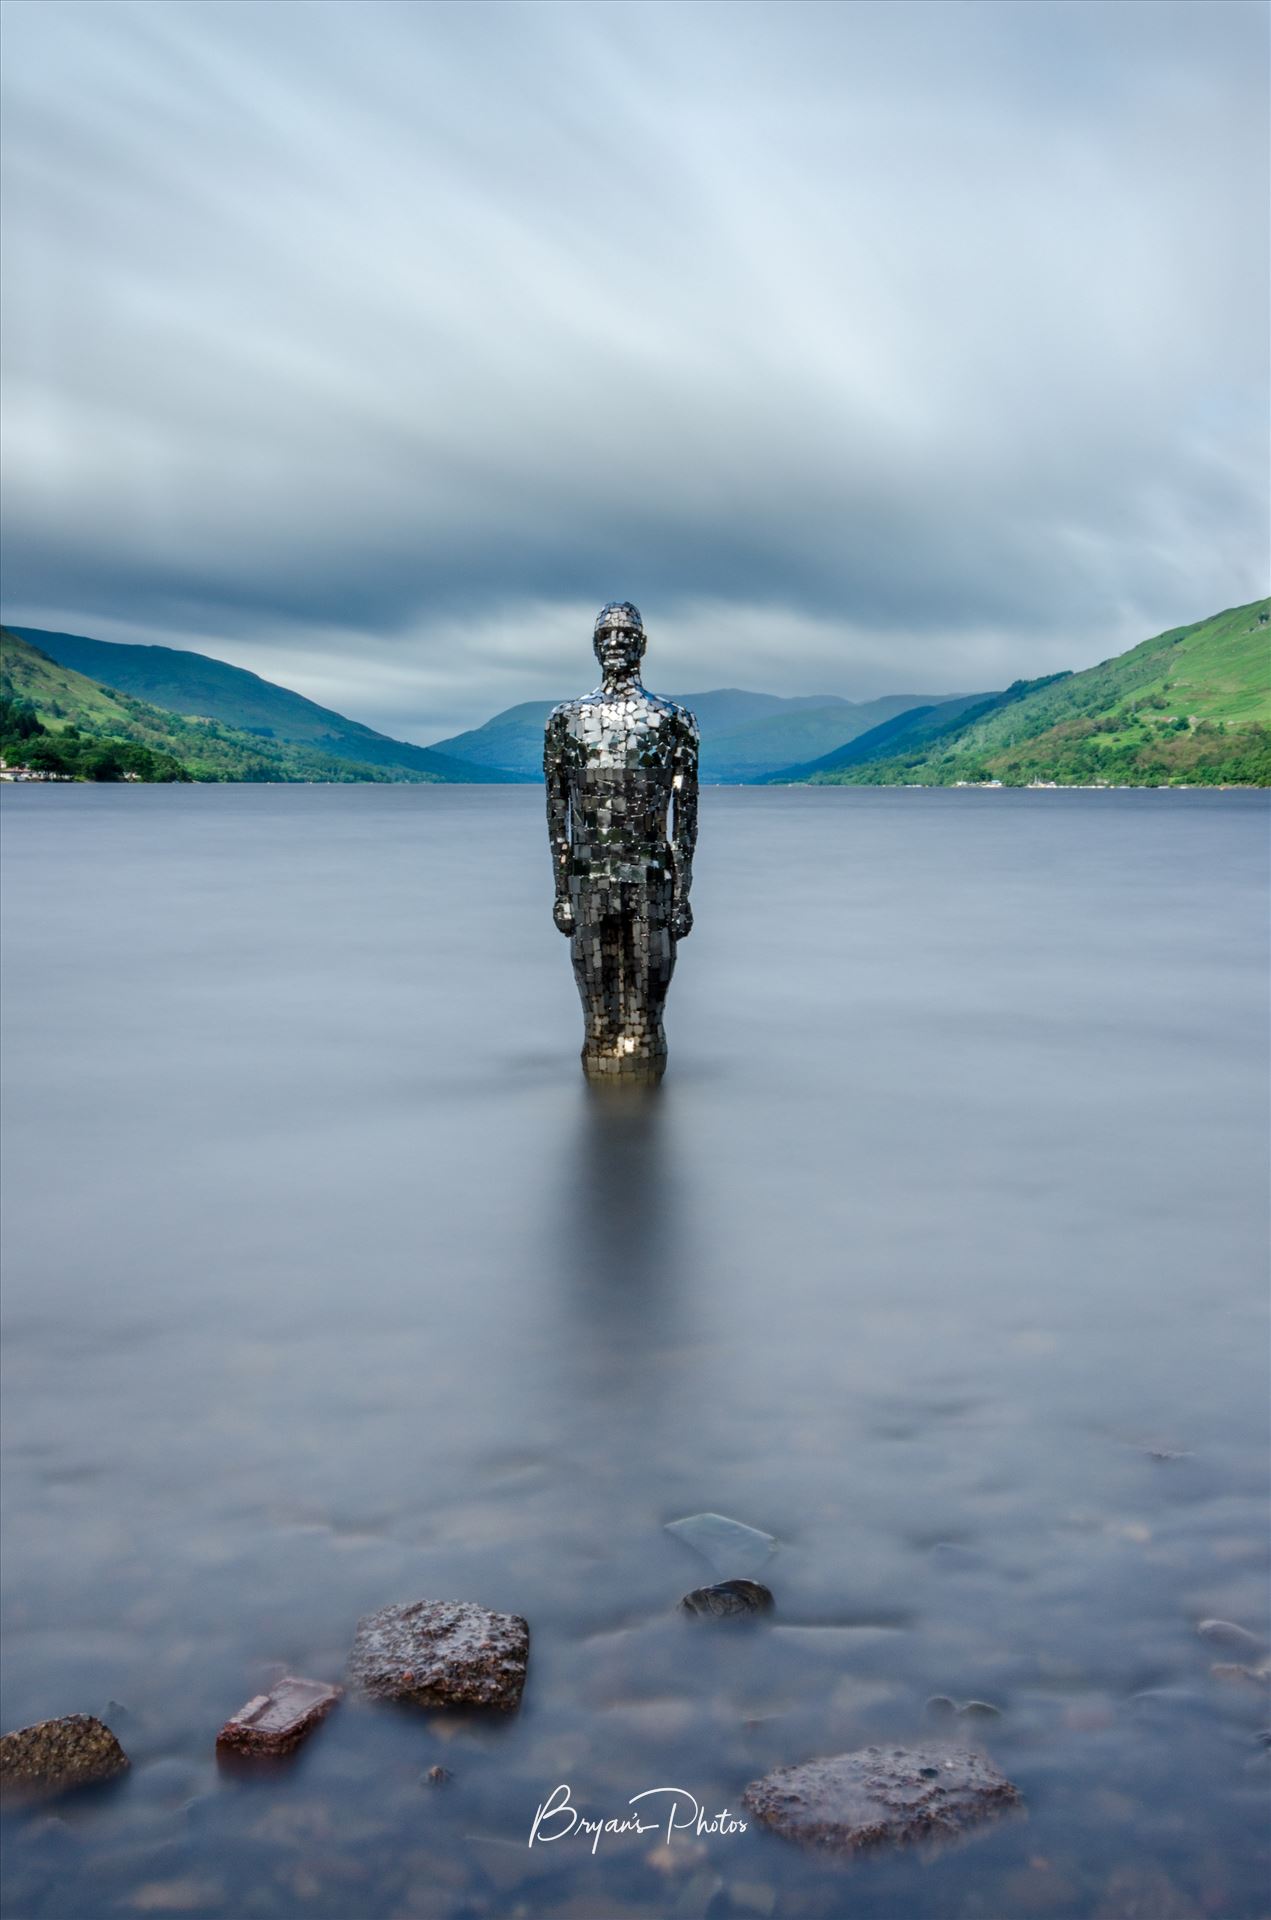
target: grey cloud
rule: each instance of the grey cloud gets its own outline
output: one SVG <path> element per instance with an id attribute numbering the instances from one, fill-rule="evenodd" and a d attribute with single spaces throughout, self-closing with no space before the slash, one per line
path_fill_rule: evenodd
<path id="1" fill-rule="evenodd" d="M 423 736 L 556 687 L 586 646 L 585 607 L 630 594 L 666 634 L 665 683 L 739 682 L 864 694 L 1080 666 L 1154 630 L 1265 590 L 1268 278 L 1262 87 L 1267 18 L 1259 5 L 889 4 L 381 5 L 10 0 L 4 11 L 6 611 L 32 623 L 207 646 Z"/>

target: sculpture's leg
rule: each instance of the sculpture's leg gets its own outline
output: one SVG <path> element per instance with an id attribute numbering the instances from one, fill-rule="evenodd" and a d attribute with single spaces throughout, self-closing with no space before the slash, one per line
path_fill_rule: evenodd
<path id="1" fill-rule="evenodd" d="M 670 930 L 672 906 L 672 884 L 669 878 L 644 889 L 644 929 L 645 977 L 642 997 L 647 1010 L 650 1056 L 661 1061 L 660 1071 L 664 1070 L 667 1056 L 667 1047 L 663 1026 L 663 1014 L 676 957 L 676 945 Z"/>
<path id="2" fill-rule="evenodd" d="M 669 880 L 651 885 L 625 885 L 591 891 L 578 899 L 571 951 L 586 1023 L 582 1062 L 587 1077 L 603 1081 L 646 1082 L 662 1077 L 668 1053 L 661 1019 L 676 954 L 670 932 L 671 886 Z"/>
<path id="3" fill-rule="evenodd" d="M 611 910 L 610 889 L 597 887 L 578 890 L 574 896 L 575 926 L 571 942 L 571 959 L 583 1009 L 585 1032 L 582 1061 L 588 1077 L 605 1075 L 615 1054 L 620 1007 L 618 989 L 620 982 L 616 959 L 621 943 L 620 918 Z"/>

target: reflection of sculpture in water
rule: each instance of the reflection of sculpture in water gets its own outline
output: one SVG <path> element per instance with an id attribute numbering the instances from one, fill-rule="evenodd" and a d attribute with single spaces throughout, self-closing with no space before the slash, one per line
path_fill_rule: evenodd
<path id="1" fill-rule="evenodd" d="M 668 1053 L 661 1019 L 679 942 L 691 929 L 690 887 L 697 820 L 698 727 L 688 710 L 645 691 L 638 673 L 646 642 L 640 614 L 631 603 L 608 604 L 597 618 L 594 643 L 604 680 L 592 693 L 554 708 L 546 725 L 544 758 L 548 819 L 556 886 L 555 923 L 571 940 L 571 955 L 585 1016 L 584 1069 L 589 1078 L 646 1081 L 660 1079 Z"/>

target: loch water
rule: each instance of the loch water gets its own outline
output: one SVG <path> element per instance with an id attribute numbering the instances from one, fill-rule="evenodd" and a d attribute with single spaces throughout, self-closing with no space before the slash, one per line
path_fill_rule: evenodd
<path id="1" fill-rule="evenodd" d="M 134 1760 L 120 1783 L 4 1822 L 5 1913 L 26 1920 L 176 1912 L 261 1920 L 541 1920 L 894 1920 L 1252 1920 L 1266 1913 L 1267 1687 L 1196 1630 L 1209 1617 L 1267 1634 L 1267 808 L 1262 794 L 714 789 L 703 796 L 694 935 L 682 945 L 668 1009 L 671 1068 L 656 1094 L 591 1097 L 578 1072 L 581 1021 L 565 943 L 553 928 L 542 793 L 534 788 L 45 786 L 4 792 L 5 1305 L 3 1726 L 79 1710 L 105 1716 Z M 674 1785 L 713 1818 L 773 1765 L 930 1736 L 929 1695 L 999 1708 L 955 1725 L 1019 1785 L 1025 1810 L 938 1857 L 899 1852 L 837 1865 L 760 1831 L 527 1841 L 536 1807 L 563 1783 L 588 1818 L 620 1818 L 640 1791 Z M 416 1597 L 467 1598 L 528 1617 L 533 1642 L 522 1710 L 496 1722 L 343 1702 L 287 1771 L 246 1780 L 217 1771 L 216 1728 L 283 1668 L 337 1681 L 360 1614 Z M 769 1532 L 775 1613 L 754 1629 L 678 1615 L 680 1594 L 715 1576 L 665 1523 L 706 1509 Z"/>

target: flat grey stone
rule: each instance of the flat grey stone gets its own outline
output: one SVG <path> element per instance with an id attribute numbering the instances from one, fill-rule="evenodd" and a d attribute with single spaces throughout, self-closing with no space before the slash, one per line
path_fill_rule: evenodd
<path id="1" fill-rule="evenodd" d="M 98 1783 L 125 1771 L 131 1763 L 113 1733 L 103 1722 L 91 1715 L 71 1714 L 12 1732 L 0 1738 L 0 1789 L 6 1797 L 37 1796 Z"/>
<path id="2" fill-rule="evenodd" d="M 776 1550 L 778 1543 L 773 1536 L 716 1513 L 701 1513 L 667 1523 L 665 1529 L 701 1554 L 720 1575 L 748 1574 L 761 1568 Z"/>
<path id="3" fill-rule="evenodd" d="M 346 1671 L 349 1683 L 365 1695 L 431 1706 L 467 1705 L 511 1710 L 519 1704 L 526 1676 L 529 1642 L 528 1623 L 520 1616 L 496 1613 L 470 1602 L 423 1600 L 384 1607 L 360 1620 Z"/>
<path id="4" fill-rule="evenodd" d="M 746 1787 L 741 1800 L 756 1819 L 782 1836 L 808 1846 L 849 1855 L 872 1847 L 953 1838 L 1017 1805 L 1020 1793 L 982 1752 L 960 1747 L 932 1745 L 909 1749 L 872 1747 L 776 1770 Z"/>

